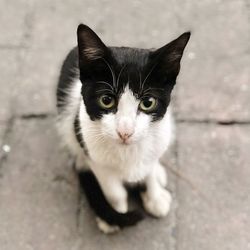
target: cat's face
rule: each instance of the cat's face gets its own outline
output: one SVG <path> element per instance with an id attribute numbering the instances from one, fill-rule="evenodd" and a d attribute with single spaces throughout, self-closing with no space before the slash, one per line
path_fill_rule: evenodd
<path id="1" fill-rule="evenodd" d="M 151 50 L 127 48 L 106 47 L 97 35 L 88 27 L 84 25 L 79 25 L 77 33 L 78 37 L 80 79 L 82 83 L 82 94 L 86 110 L 95 127 L 98 128 L 100 135 L 123 144 L 129 144 L 137 142 L 148 134 L 150 128 L 153 124 L 161 121 L 167 110 L 170 100 L 170 96 L 180 69 L 180 62 L 183 51 L 190 37 L 190 33 L 185 33 L 175 40 L 161 48 L 153 51 Z"/>

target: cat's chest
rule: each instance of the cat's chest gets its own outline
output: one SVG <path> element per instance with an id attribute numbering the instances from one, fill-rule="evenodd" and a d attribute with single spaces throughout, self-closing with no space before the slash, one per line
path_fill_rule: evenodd
<path id="1" fill-rule="evenodd" d="M 125 181 L 132 182 L 136 182 L 141 180 L 145 178 L 145 176 L 149 173 L 150 163 L 153 159 L 153 157 L 150 157 L 150 153 L 148 149 L 144 147 L 144 148 L 138 145 L 134 147 L 131 147 L 131 149 L 127 149 L 125 153 L 124 154 L 120 153 L 120 156 L 115 159 L 113 167 L 115 168 L 117 172 L 121 179 Z"/>
<path id="2" fill-rule="evenodd" d="M 121 179 L 128 182 L 136 182 L 141 180 L 145 178 L 145 176 L 149 173 L 151 164 L 154 157 L 151 153 L 153 151 L 148 147 L 152 144 L 148 142 L 148 145 L 144 145 L 144 146 L 140 144 L 127 146 L 121 145 L 115 147 L 112 145 L 105 145 L 105 149 L 103 146 L 95 147 L 95 150 L 91 152 L 90 156 L 93 160 L 94 165 L 92 166 L 95 168 L 102 168 L 115 174 Z"/>

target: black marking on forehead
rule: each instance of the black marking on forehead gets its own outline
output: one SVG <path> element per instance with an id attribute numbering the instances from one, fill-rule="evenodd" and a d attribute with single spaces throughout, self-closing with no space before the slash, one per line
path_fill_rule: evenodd
<path id="1" fill-rule="evenodd" d="M 149 50 L 147 49 L 130 48 L 126 47 L 110 47 L 111 52 L 116 61 L 119 65 L 128 65 L 132 67 L 133 66 L 139 69 L 141 69 L 147 64 L 148 60 Z"/>
<path id="2" fill-rule="evenodd" d="M 116 47 L 110 47 L 115 63 L 113 66 L 117 81 L 116 83 L 118 88 L 118 93 L 121 94 L 124 90 L 127 85 L 130 88 L 136 97 L 139 97 L 142 90 L 143 84 L 142 86 L 143 80 L 147 77 L 148 71 L 148 61 L 150 50 L 144 49 L 131 48 L 123 47 L 120 48 Z M 145 84 L 146 80 L 144 83 Z"/>

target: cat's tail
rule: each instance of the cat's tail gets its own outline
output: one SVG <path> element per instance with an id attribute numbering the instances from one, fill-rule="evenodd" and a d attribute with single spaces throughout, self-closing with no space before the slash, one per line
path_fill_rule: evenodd
<path id="1" fill-rule="evenodd" d="M 112 226 L 117 226 L 121 228 L 134 225 L 140 221 L 145 217 L 142 212 L 136 210 L 125 213 L 120 213 L 113 209 L 106 199 L 97 180 L 94 175 L 91 171 L 85 171 L 79 173 L 79 179 L 80 185 L 86 195 L 89 204 L 99 218 L 106 222 L 108 224 Z"/>

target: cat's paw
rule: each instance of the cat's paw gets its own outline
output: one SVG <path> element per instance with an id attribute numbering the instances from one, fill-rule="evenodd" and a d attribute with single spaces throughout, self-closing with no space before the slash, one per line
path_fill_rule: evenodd
<path id="1" fill-rule="evenodd" d="M 96 217 L 96 219 L 97 225 L 100 230 L 101 231 L 106 234 L 112 234 L 117 232 L 120 231 L 120 227 L 116 225 L 115 226 L 111 225 L 110 225 L 106 222 L 98 217 Z"/>
<path id="2" fill-rule="evenodd" d="M 127 200 L 121 199 L 117 200 L 114 200 L 116 201 L 112 200 L 110 202 L 111 206 L 118 212 L 120 213 L 124 213 L 128 212 L 128 204 Z"/>
<path id="3" fill-rule="evenodd" d="M 162 187 L 166 187 L 167 185 L 167 173 L 165 168 L 160 163 L 157 168 L 157 179 L 160 184 Z"/>
<path id="4" fill-rule="evenodd" d="M 147 212 L 152 215 L 156 217 L 163 217 L 167 215 L 170 209 L 170 207 L 172 199 L 171 195 L 166 189 L 162 188 L 161 187 L 159 194 L 155 197 L 150 197 L 147 192 L 142 193 L 141 195 L 143 202 L 144 207 Z"/>

